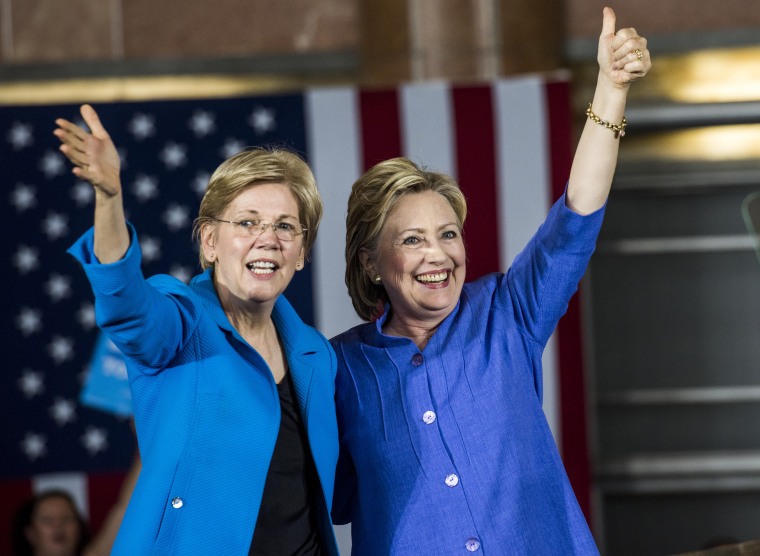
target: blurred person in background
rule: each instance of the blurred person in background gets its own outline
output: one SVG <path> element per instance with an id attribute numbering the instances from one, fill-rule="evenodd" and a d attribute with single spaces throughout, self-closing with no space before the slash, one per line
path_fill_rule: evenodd
<path id="1" fill-rule="evenodd" d="M 80 556 L 87 541 L 87 525 L 70 494 L 62 490 L 55 489 L 38 493 L 25 503 L 17 512 L 13 529 L 13 544 L 14 556 Z"/>

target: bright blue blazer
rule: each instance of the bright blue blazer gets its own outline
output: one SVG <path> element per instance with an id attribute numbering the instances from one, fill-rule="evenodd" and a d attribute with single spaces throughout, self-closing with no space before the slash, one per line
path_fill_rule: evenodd
<path id="1" fill-rule="evenodd" d="M 91 229 L 68 250 L 82 265 L 93 288 L 97 323 L 126 356 L 139 449 L 144 463 L 112 552 L 116 555 L 187 554 L 248 555 L 264 486 L 279 429 L 280 409 L 276 385 L 267 364 L 231 325 L 221 307 L 209 270 L 195 277 L 189 285 L 164 274 L 145 280 L 140 269 L 141 255 L 135 231 L 130 226 L 131 246 L 121 261 L 100 265 L 94 255 Z M 317 520 L 329 554 L 338 554 L 330 519 L 338 445 L 334 400 L 335 355 L 325 337 L 303 323 L 283 295 L 275 303 L 272 317 L 283 345 L 321 486 Z"/>

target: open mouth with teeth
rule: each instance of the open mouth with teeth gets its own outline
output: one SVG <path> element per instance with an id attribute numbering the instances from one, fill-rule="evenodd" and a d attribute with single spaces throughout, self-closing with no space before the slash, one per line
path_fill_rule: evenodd
<path id="1" fill-rule="evenodd" d="M 276 264 L 272 262 L 268 261 L 254 261 L 247 264 L 246 266 L 253 274 L 258 275 L 268 275 L 274 273 L 278 268 Z"/>
<path id="2" fill-rule="evenodd" d="M 435 285 L 442 284 L 448 280 L 449 274 L 446 270 L 443 272 L 431 273 L 418 275 L 414 278 L 419 282 L 426 284 Z"/>

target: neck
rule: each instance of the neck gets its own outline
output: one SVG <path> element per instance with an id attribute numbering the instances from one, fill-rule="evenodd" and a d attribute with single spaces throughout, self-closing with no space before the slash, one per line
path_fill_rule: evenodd
<path id="1" fill-rule="evenodd" d="M 421 349 L 425 346 L 438 329 L 440 321 L 428 323 L 404 323 L 394 318 L 390 318 L 383 327 L 383 332 L 388 335 L 409 338 Z"/>

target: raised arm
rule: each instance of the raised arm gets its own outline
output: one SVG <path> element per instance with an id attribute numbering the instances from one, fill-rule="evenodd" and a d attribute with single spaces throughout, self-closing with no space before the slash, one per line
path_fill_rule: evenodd
<path id="1" fill-rule="evenodd" d="M 91 132 L 86 131 L 80 127 L 64 119 L 57 119 L 54 133 L 61 142 L 60 150 L 74 165 L 73 172 L 76 176 L 91 183 L 95 190 L 94 241 L 95 255 L 101 263 L 111 263 L 121 259 L 129 248 L 130 238 L 124 213 L 120 177 L 120 159 L 112 140 L 100 121 L 98 115 L 90 105 L 84 104 L 79 111 Z"/>
<path id="2" fill-rule="evenodd" d="M 567 203 L 570 208 L 579 214 L 590 214 L 603 206 L 608 196 L 616 166 L 620 141 L 619 127 L 623 120 L 628 90 L 632 82 L 644 76 L 652 67 L 646 39 L 638 35 L 634 28 L 624 28 L 616 32 L 616 18 L 613 10 L 607 6 L 603 12 L 603 23 L 598 48 L 599 74 L 589 117 L 586 121 L 575 155 L 568 184 Z"/>

